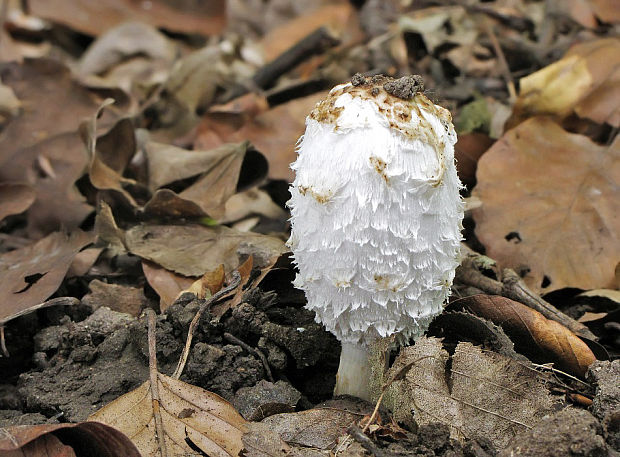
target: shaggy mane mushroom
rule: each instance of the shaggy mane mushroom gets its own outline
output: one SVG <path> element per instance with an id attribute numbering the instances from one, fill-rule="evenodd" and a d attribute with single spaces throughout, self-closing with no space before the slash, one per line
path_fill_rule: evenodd
<path id="1" fill-rule="evenodd" d="M 291 165 L 297 176 L 290 188 L 291 236 L 288 242 L 299 270 L 294 285 L 305 292 L 308 308 L 316 312 L 316 318 L 342 342 L 342 349 L 335 394 L 348 394 L 370 400 L 369 381 L 371 374 L 368 359 L 368 346 L 376 339 L 393 335 L 401 342 L 423 335 L 434 316 L 441 312 L 449 293 L 459 259 L 463 211 L 463 203 L 459 193 L 462 186 L 457 176 L 454 159 L 456 136 L 449 111 L 431 102 L 423 93 L 423 85 L 420 76 L 409 76 L 397 80 L 382 76 L 367 78 L 356 74 L 351 82 L 334 87 L 307 117 L 305 132 L 298 145 L 298 159 Z"/>

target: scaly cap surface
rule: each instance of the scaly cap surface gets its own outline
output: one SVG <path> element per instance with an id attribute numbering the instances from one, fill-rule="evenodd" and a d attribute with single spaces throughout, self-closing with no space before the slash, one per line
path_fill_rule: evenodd
<path id="1" fill-rule="evenodd" d="M 295 285 L 305 291 L 309 308 L 316 312 L 317 319 L 343 342 L 367 344 L 376 338 L 396 333 L 408 338 L 423 333 L 448 296 L 458 261 L 463 204 L 459 192 L 461 186 L 454 163 L 454 145 L 456 137 L 449 112 L 431 102 L 421 92 L 420 81 L 414 77 L 399 80 L 383 77 L 364 78 L 357 75 L 350 83 L 334 87 L 325 100 L 320 102 L 307 118 L 306 131 L 299 144 L 299 159 L 291 166 L 296 172 L 290 199 L 292 233 L 289 242 L 299 269 Z"/>

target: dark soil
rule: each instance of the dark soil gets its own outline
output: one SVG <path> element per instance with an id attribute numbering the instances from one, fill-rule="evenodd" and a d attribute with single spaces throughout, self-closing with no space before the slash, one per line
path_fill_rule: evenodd
<path id="1" fill-rule="evenodd" d="M 195 334 L 189 360 L 181 379 L 216 393 L 228 400 L 249 420 L 261 420 L 272 415 L 311 408 L 315 404 L 331 398 L 339 354 L 338 341 L 314 321 L 313 314 L 296 303 L 282 303 L 275 292 L 255 289 L 245 295 L 245 301 L 218 319 L 208 313 L 204 314 Z M 84 320 L 76 322 L 75 310 L 53 311 L 55 325 L 39 327 L 36 317 L 15 320 L 7 326 L 12 349 L 17 342 L 23 342 L 21 349 L 16 348 L 13 369 L 0 387 L 0 426 L 82 421 L 102 406 L 143 383 L 148 377 L 146 321 L 101 306 Z M 564 409 L 542 421 L 538 426 L 515 438 L 512 445 L 498 454 L 493 445 L 482 437 L 462 443 L 451 439 L 447 426 L 440 424 L 425 425 L 398 437 L 386 435 L 373 437 L 378 449 L 386 456 L 464 456 L 468 457 L 565 455 L 594 457 L 612 455 L 619 442 L 620 397 L 617 382 L 620 362 L 595 362 L 587 378 L 597 387 L 592 413 L 574 408 Z M 172 374 L 183 347 L 190 322 L 201 304 L 200 299 L 178 301 L 157 319 L 157 354 L 159 371 Z M 227 333 L 264 353 L 272 373 L 272 383 L 259 356 L 226 339 Z M 356 455 L 372 455 L 355 443 Z"/>

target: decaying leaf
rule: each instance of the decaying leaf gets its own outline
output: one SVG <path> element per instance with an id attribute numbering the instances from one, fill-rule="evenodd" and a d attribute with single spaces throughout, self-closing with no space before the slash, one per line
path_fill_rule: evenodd
<path id="1" fill-rule="evenodd" d="M 241 440 L 246 422 L 229 403 L 217 395 L 200 388 L 159 373 L 157 373 L 160 402 L 159 408 L 169 456 L 182 456 L 196 453 L 189 443 L 208 455 L 215 457 L 237 457 L 243 446 Z M 121 431 L 130 438 L 144 457 L 159 456 L 159 451 L 155 431 L 155 420 L 151 395 L 151 384 L 149 380 L 138 388 L 116 399 L 92 415 L 89 419 L 107 424 Z"/>
<path id="2" fill-rule="evenodd" d="M 564 117 L 574 112 L 581 117 L 586 117 L 598 123 L 607 123 L 615 127 L 620 127 L 620 110 L 617 101 L 620 96 L 620 38 L 603 38 L 574 45 L 562 59 L 520 80 L 520 94 L 515 107 L 515 115 L 511 123 L 514 124 L 530 116 L 540 114 L 549 114 Z"/>
<path id="3" fill-rule="evenodd" d="M 269 416 L 258 424 L 249 425 L 249 433 L 242 438 L 247 445 L 254 442 L 252 447 L 256 446 L 255 434 L 265 434 L 266 429 L 277 435 L 288 445 L 312 448 L 319 450 L 334 450 L 340 437 L 346 434 L 349 426 L 364 417 L 360 414 L 343 409 L 326 407 L 326 408 L 317 407 L 313 409 L 296 413 L 285 413 Z M 264 436 L 269 437 L 269 432 Z"/>
<path id="4" fill-rule="evenodd" d="M 185 276 L 201 276 L 207 272 L 214 270 L 223 264 L 227 273 L 239 266 L 239 256 L 252 254 L 259 267 L 265 266 L 270 260 L 286 251 L 283 241 L 275 237 L 247 232 L 240 232 L 223 226 L 209 227 L 198 225 L 141 225 L 129 229 L 125 234 L 127 247 L 130 252 L 160 265 L 167 269 Z"/>
<path id="5" fill-rule="evenodd" d="M 25 310 L 42 302 L 52 295 L 60 285 L 66 274 L 75 256 L 81 248 L 92 242 L 93 238 L 92 233 L 78 231 L 68 235 L 56 232 L 31 245 L 3 254 L 0 258 L 0 282 L 3 286 L 0 290 L 0 323 L 4 323 L 19 315 L 23 314 Z"/>
<path id="6" fill-rule="evenodd" d="M 94 457 L 141 457 L 139 452 L 129 439 L 119 431 L 102 423 L 94 422 L 82 422 L 75 424 L 70 423 L 29 426 L 18 426 L 2 429 L 0 436 L 0 455 L 8 457 L 67 457 L 87 455 Z"/>
<path id="7" fill-rule="evenodd" d="M 234 116 L 229 113 L 221 113 L 215 112 L 207 114 L 198 128 L 198 136 L 194 145 L 196 149 L 208 149 L 216 147 L 226 142 L 235 142 L 248 140 L 269 160 L 269 178 L 291 180 L 293 176 L 290 165 L 296 158 L 295 146 L 304 129 L 305 116 L 309 113 L 316 103 L 324 97 L 326 93 L 322 92 L 297 99 L 277 106 L 269 110 L 248 118 L 241 114 Z"/>
<path id="8" fill-rule="evenodd" d="M 433 338 L 421 338 L 413 346 L 402 348 L 398 357 L 383 379 L 389 379 L 392 373 L 398 373 L 404 366 L 412 365 L 402 380 L 396 381 L 388 388 L 385 400 L 393 409 L 395 420 L 411 424 L 414 417 L 418 424 L 441 422 L 449 426 L 455 438 L 483 436 L 493 441 L 500 448 L 506 446 L 511 438 L 521 431 L 529 429 L 543 417 L 552 412 L 559 402 L 546 391 L 544 376 L 529 366 L 493 352 L 487 352 L 468 343 L 460 343 L 451 357 L 442 347 L 440 340 Z"/>
<path id="9" fill-rule="evenodd" d="M 30 185 L 17 183 L 13 184 L 8 183 L 4 184 L 0 184 L 0 221 L 8 216 L 21 213 L 30 207 L 35 200 L 36 196 L 35 190 Z"/>
<path id="10" fill-rule="evenodd" d="M 620 212 L 617 186 L 620 181 L 620 142 L 618 138 L 608 147 L 597 145 L 584 136 L 568 133 L 548 118 L 531 118 L 509 131 L 484 154 L 478 163 L 477 185 L 472 194 L 482 200 L 482 206 L 473 212 L 476 223 L 476 234 L 487 249 L 487 254 L 504 267 L 510 267 L 523 276 L 531 290 L 548 292 L 565 287 L 575 287 L 585 289 L 614 287 L 616 265 L 620 256 L 620 222 L 617 216 Z"/>
<path id="11" fill-rule="evenodd" d="M 554 367 L 574 375 L 583 377 L 591 363 L 596 360 L 594 355 L 587 345 L 573 333 L 559 323 L 547 319 L 538 312 L 522 304 L 505 297 L 493 295 L 475 295 L 458 300 L 452 304 L 465 307 L 468 311 L 485 318 L 502 327 L 514 343 L 519 352 L 544 363 L 554 362 Z"/>

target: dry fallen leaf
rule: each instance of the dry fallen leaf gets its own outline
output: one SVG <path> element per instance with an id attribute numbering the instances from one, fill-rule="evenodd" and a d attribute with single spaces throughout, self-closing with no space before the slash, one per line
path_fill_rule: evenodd
<path id="1" fill-rule="evenodd" d="M 603 38 L 574 45 L 563 58 L 540 70 L 525 77 L 520 80 L 520 94 L 515 107 L 515 113 L 509 122 L 512 126 L 531 116 L 539 114 L 551 114 L 563 118 L 574 112 L 581 117 L 586 117 L 598 123 L 607 123 L 615 127 L 620 127 L 620 106 L 617 102 L 620 96 L 620 38 Z"/>
<path id="2" fill-rule="evenodd" d="M 475 176 L 478 159 L 490 148 L 494 141 L 489 136 L 483 133 L 475 132 L 469 132 L 471 133 L 459 134 L 457 143 L 455 145 L 455 156 L 457 164 L 458 175 L 461 180 L 468 188 L 472 188 L 475 184 Z"/>
<path id="3" fill-rule="evenodd" d="M 92 2 L 88 0 L 34 0 L 29 2 L 29 9 L 33 15 L 60 23 L 87 34 L 98 35 L 121 23 L 134 20 L 144 22 L 154 26 L 178 32 L 208 34 L 216 34 L 221 32 L 226 22 L 224 0 L 213 0 L 202 3 L 187 3 L 194 7 L 185 11 L 180 7 L 173 7 L 174 3 L 160 0 L 153 0 L 147 3 L 128 0 L 108 0 L 104 2 Z"/>
<path id="4" fill-rule="evenodd" d="M 225 276 L 224 265 L 220 264 L 215 270 L 206 272 L 203 276 L 195 281 L 186 289 L 179 293 L 182 294 L 187 292 L 192 293 L 199 299 L 203 300 L 208 299 L 220 290 L 224 284 Z"/>
<path id="5" fill-rule="evenodd" d="M 83 247 L 92 242 L 93 234 L 79 231 L 68 235 L 56 232 L 33 244 L 4 254 L 0 256 L 0 282 L 3 286 L 0 290 L 0 325 L 24 313 L 29 308 L 37 305 L 47 299 L 57 290 L 65 276 L 75 256 Z"/>
<path id="6" fill-rule="evenodd" d="M 73 184 L 82 175 L 87 157 L 77 131 L 80 122 L 95 111 L 97 107 L 96 97 L 73 79 L 68 68 L 58 62 L 46 59 L 30 59 L 20 65 L 13 63 L 2 64 L 1 68 L 3 84 L 11 88 L 26 109 L 20 110 L 18 115 L 12 118 L 4 128 L 0 141 L 0 181 L 29 183 L 37 190 L 37 199 L 28 212 L 28 228 L 31 236 L 36 237 L 61 228 L 70 230 L 78 227 L 91 210 Z"/>
<path id="7" fill-rule="evenodd" d="M 340 4 L 322 6 L 314 11 L 304 14 L 298 16 L 277 27 L 270 29 L 260 42 L 262 48 L 267 62 L 273 60 L 309 34 L 320 27 L 327 26 L 336 35 L 342 35 L 349 24 L 355 22 L 355 10 L 349 2 L 345 2 Z"/>
<path id="8" fill-rule="evenodd" d="M 483 317 L 500 326 L 513 341 L 517 351 L 543 363 L 554 362 L 554 367 L 576 376 L 584 377 L 588 368 L 596 359 L 589 347 L 584 342 L 568 329 L 557 322 L 547 319 L 540 313 L 522 304 L 505 297 L 493 295 L 475 295 L 455 301 L 452 306 L 458 305 L 477 315 Z"/>
<path id="9" fill-rule="evenodd" d="M 21 213 L 29 208 L 35 200 L 36 196 L 35 190 L 30 186 L 26 184 L 13 183 L 0 184 L 0 221 L 2 221 L 5 217 Z"/>
<path id="10" fill-rule="evenodd" d="M 1 429 L 0 440 L 0 454 L 4 457 L 61 457 L 82 456 L 86 455 L 94 457 L 140 457 L 140 453 L 128 438 L 117 430 L 104 424 L 96 422 L 83 422 L 75 424 L 70 423 L 30 426 L 18 426 Z"/>
<path id="11" fill-rule="evenodd" d="M 294 177 L 289 165 L 296 159 L 296 151 L 295 146 L 305 127 L 305 117 L 324 96 L 325 92 L 315 94 L 297 99 L 277 106 L 269 110 L 247 118 L 241 113 L 232 118 L 230 113 L 221 113 L 215 112 L 207 114 L 198 128 L 198 136 L 194 145 L 196 149 L 208 149 L 221 145 L 222 143 L 249 140 L 267 159 L 269 163 L 269 178 L 291 180 Z"/>
<path id="12" fill-rule="evenodd" d="M 223 226 L 209 227 L 198 225 L 141 225 L 129 229 L 125 234 L 126 246 L 130 252 L 160 265 L 167 269 L 186 276 L 201 276 L 208 271 L 215 270 L 220 264 L 224 264 L 227 273 L 238 267 L 240 256 L 252 254 L 256 263 L 260 267 L 267 265 L 271 259 L 286 251 L 283 241 L 274 237 L 248 232 L 240 232 Z"/>
<path id="13" fill-rule="evenodd" d="M 120 193 L 133 207 L 138 205 L 131 194 L 124 187 L 133 184 L 134 180 L 123 177 L 123 173 L 136 151 L 136 142 L 133 124 L 129 118 L 120 119 L 105 135 L 97 136 L 97 119 L 104 108 L 112 103 L 113 99 L 108 99 L 103 102 L 89 121 L 83 123 L 81 127 L 82 133 L 89 155 L 90 160 L 88 175 L 92 184 L 96 189 L 114 191 Z"/>
<path id="14" fill-rule="evenodd" d="M 109 284 L 96 279 L 89 283 L 90 293 L 85 296 L 82 300 L 84 304 L 92 304 L 93 309 L 104 306 L 118 312 L 129 314 L 136 317 L 139 316 L 143 308 L 148 303 L 142 289 L 133 287 L 115 284 Z"/>
<path id="15" fill-rule="evenodd" d="M 248 432 L 242 437 L 249 456 L 257 456 L 266 455 L 256 452 L 268 450 L 267 456 L 286 455 L 298 456 L 297 449 L 334 450 L 340 437 L 346 434 L 349 426 L 363 417 L 361 414 L 334 407 L 318 407 L 313 409 L 296 413 L 285 413 L 272 415 L 258 423 L 248 423 Z M 285 450 L 289 453 L 278 454 L 277 450 Z M 315 455 L 325 455 L 318 452 Z"/>
<path id="16" fill-rule="evenodd" d="M 242 164 L 249 146 L 248 142 L 225 144 L 216 148 L 204 151 L 188 150 L 165 144 L 150 142 L 145 145 L 145 150 L 148 161 L 149 177 L 149 187 L 154 190 L 176 181 L 198 175 L 198 180 L 178 194 L 178 198 L 192 202 L 199 206 L 203 212 L 216 219 L 221 218 L 224 214 L 224 204 L 236 191 Z"/>
<path id="17" fill-rule="evenodd" d="M 394 417 L 398 422 L 412 423 L 414 417 L 418 425 L 441 422 L 449 426 L 454 438 L 483 436 L 492 440 L 498 448 L 504 447 L 515 434 L 530 428 L 546 415 L 555 410 L 560 401 L 550 396 L 545 386 L 546 380 L 543 375 L 529 366 L 493 352 L 485 351 L 468 343 L 460 343 L 451 357 L 443 347 L 440 340 L 433 338 L 421 338 L 414 346 L 402 348 L 392 367 L 383 378 L 387 380 L 411 365 L 402 380 L 394 382 L 387 390 L 385 400 L 393 407 Z"/>
<path id="18" fill-rule="evenodd" d="M 136 55 L 147 56 L 151 59 L 164 61 L 170 65 L 175 58 L 176 50 L 171 41 L 154 27 L 140 22 L 127 22 L 111 29 L 92 43 L 82 56 L 78 65 L 78 73 L 82 75 L 99 74 Z"/>
<path id="19" fill-rule="evenodd" d="M 195 279 L 177 274 L 162 267 L 154 263 L 144 260 L 142 264 L 143 271 L 149 284 L 160 297 L 160 311 L 163 312 L 174 302 L 179 293 L 191 286 Z"/>
<path id="20" fill-rule="evenodd" d="M 526 283 L 532 290 L 549 292 L 565 287 L 573 287 L 585 289 L 614 287 L 616 265 L 620 256 L 620 234 L 618 187 L 620 180 L 620 139 L 607 147 L 597 145 L 584 136 L 568 133 L 548 118 L 533 118 L 510 130 L 484 154 L 478 163 L 477 185 L 472 194 L 482 200 L 482 207 L 473 210 L 477 236 L 487 249 L 487 254 L 504 267 L 509 267 L 523 275 Z"/>
<path id="21" fill-rule="evenodd" d="M 203 452 L 212 457 L 237 457 L 243 446 L 241 440 L 246 422 L 229 403 L 217 395 L 200 388 L 158 373 L 158 382 L 160 402 L 159 408 L 169 456 L 180 457 L 197 452 L 187 443 L 192 443 Z M 159 456 L 158 444 L 155 432 L 155 420 L 151 395 L 151 384 L 148 380 L 138 388 L 118 398 L 90 416 L 89 420 L 95 420 L 111 426 L 121 431 L 130 438 L 144 457 Z"/>

